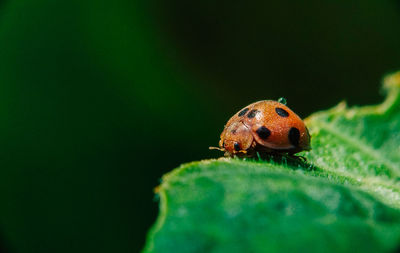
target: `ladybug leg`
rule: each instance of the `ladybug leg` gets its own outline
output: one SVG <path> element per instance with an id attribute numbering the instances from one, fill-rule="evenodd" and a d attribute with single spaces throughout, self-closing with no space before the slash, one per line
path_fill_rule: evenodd
<path id="1" fill-rule="evenodd" d="M 303 156 L 297 156 L 293 154 L 289 153 L 288 155 L 288 159 L 289 158 L 293 160 L 298 161 L 305 163 L 307 162 L 307 158 Z"/>
<path id="2" fill-rule="evenodd" d="M 247 150 L 238 150 L 240 151 L 235 151 L 235 153 L 233 153 L 233 157 L 242 158 L 246 157 L 247 153 Z"/>
<path id="3" fill-rule="evenodd" d="M 304 162 L 307 162 L 307 158 L 303 156 L 297 156 L 298 158 Z"/>
<path id="4" fill-rule="evenodd" d="M 303 162 L 307 162 L 307 158 L 303 156 L 297 156 L 293 154 L 289 154 L 290 157 L 297 160 L 301 160 Z"/>

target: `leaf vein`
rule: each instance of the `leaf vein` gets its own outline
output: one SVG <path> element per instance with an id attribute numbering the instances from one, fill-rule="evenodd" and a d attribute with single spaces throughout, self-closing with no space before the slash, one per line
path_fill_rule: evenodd
<path id="1" fill-rule="evenodd" d="M 400 169 L 393 163 L 385 158 L 382 153 L 378 150 L 370 147 L 371 146 L 366 143 L 361 141 L 342 131 L 341 132 L 337 130 L 333 126 L 333 124 L 326 123 L 322 121 L 318 120 L 318 124 L 319 124 L 327 131 L 339 138 L 345 141 L 352 146 L 364 153 L 377 160 L 382 161 L 382 165 L 383 163 L 389 170 L 390 168 L 389 172 L 394 174 L 397 178 L 400 174 Z"/>

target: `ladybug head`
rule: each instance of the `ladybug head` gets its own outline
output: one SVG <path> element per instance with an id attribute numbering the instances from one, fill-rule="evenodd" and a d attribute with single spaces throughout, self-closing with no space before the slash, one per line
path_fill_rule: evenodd
<path id="1" fill-rule="evenodd" d="M 253 137 L 250 130 L 241 122 L 235 122 L 229 126 L 223 131 L 221 135 L 221 139 L 219 143 L 221 150 L 226 151 L 230 155 L 240 153 L 245 153 L 247 149 L 249 149 L 253 141 Z"/>

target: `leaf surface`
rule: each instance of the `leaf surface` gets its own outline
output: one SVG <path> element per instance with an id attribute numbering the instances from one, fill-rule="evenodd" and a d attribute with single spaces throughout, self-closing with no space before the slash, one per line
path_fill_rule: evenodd
<path id="1" fill-rule="evenodd" d="M 144 252 L 351 252 L 355 250 L 362 252 L 392 252 L 400 245 L 400 186 L 398 182 L 400 174 L 400 72 L 385 78 L 384 88 L 387 92 L 387 99 L 381 105 L 348 108 L 343 102 L 332 109 L 311 115 L 306 121 L 312 136 L 312 151 L 302 154 L 307 158 L 307 162 L 301 162 L 286 158 L 274 158 L 268 161 L 229 159 L 207 160 L 185 164 L 163 177 L 163 182 L 157 189 L 160 199 L 160 213 L 156 223 L 149 233 L 147 242 Z"/>

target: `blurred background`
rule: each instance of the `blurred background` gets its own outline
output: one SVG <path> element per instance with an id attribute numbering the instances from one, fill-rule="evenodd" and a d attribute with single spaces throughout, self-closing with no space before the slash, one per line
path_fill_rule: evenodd
<path id="1" fill-rule="evenodd" d="M 209 146 L 216 146 L 224 124 L 239 109 L 256 100 L 286 98 L 290 107 L 304 118 L 313 112 L 328 108 L 345 99 L 352 105 L 378 103 L 382 98 L 379 82 L 384 74 L 400 69 L 400 0 L 374 0 L 237 1 L 213 0 L 192 1 L 180 0 L 161 1 L 157 0 L 130 1 L 80 0 L 0 0 L 0 252 L 138 252 L 144 246 L 146 233 L 157 217 L 158 207 L 153 191 L 163 174 L 185 162 L 221 156 L 220 152 L 207 150 Z"/>

